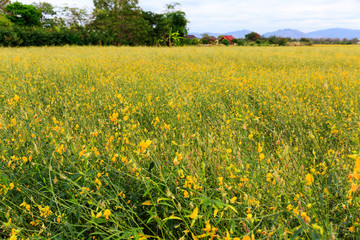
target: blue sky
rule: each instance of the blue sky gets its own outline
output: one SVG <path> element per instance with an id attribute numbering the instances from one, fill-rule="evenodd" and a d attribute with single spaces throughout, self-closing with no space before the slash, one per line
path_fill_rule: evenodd
<path id="1" fill-rule="evenodd" d="M 297 29 L 306 32 L 329 28 L 341 28 L 360 29 L 360 0 L 304 0 L 300 1 L 286 0 L 209 0 L 177 0 L 181 5 L 181 9 L 185 11 L 190 22 L 189 27 L 189 32 L 219 32 L 219 33 L 246 29 L 258 32 L 262 34 L 266 32 L 287 28 Z M 157 12 L 163 12 L 165 4 L 173 2 L 173 0 L 139 0 L 141 9 Z M 79 0 L 75 1 L 67 0 L 42 0 L 58 6 L 63 6 L 63 5 L 92 8 L 93 4 L 92 0 Z M 27 4 L 40 1 L 38 0 L 17 0 Z"/>

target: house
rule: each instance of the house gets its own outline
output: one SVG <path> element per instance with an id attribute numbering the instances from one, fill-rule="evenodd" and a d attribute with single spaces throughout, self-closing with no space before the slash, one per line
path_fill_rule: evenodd
<path id="1" fill-rule="evenodd" d="M 216 40 L 218 39 L 213 36 L 205 36 L 201 39 L 203 43 L 208 44 L 215 44 Z"/>
<path id="2" fill-rule="evenodd" d="M 230 35 L 226 35 L 224 36 L 223 36 L 218 40 L 220 44 L 222 41 L 222 40 L 226 39 L 227 40 L 231 43 L 229 44 L 232 44 L 232 40 L 236 39 L 232 36 Z"/>
<path id="3" fill-rule="evenodd" d="M 210 41 L 214 43 L 216 42 L 217 38 L 213 36 L 210 36 Z"/>
<path id="4" fill-rule="evenodd" d="M 197 39 L 195 35 L 187 35 L 183 38 L 192 40 L 194 39 Z"/>

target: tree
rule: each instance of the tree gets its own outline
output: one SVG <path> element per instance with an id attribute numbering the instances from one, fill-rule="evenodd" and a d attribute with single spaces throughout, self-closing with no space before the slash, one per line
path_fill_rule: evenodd
<path id="1" fill-rule="evenodd" d="M 246 35 L 245 34 L 245 39 L 249 41 L 254 41 L 258 40 L 261 36 L 257 33 L 256 32 L 252 32 L 250 33 Z"/>
<path id="2" fill-rule="evenodd" d="M 166 7 L 165 17 L 167 22 L 168 22 L 168 28 L 173 32 L 178 32 L 181 37 L 183 37 L 188 34 L 187 28 L 187 24 L 190 22 L 186 19 L 186 15 L 185 12 L 176 9 L 176 7 L 181 5 L 178 3 L 175 3 L 171 4 L 167 4 Z"/>
<path id="3" fill-rule="evenodd" d="M 41 22 L 40 22 L 42 15 L 41 11 L 37 9 L 36 8 L 35 6 L 31 5 L 27 5 L 17 2 L 14 3 L 6 5 L 5 10 L 7 18 L 15 24 L 21 26 L 29 26 L 27 27 L 35 26 L 39 26 Z"/>
<path id="4" fill-rule="evenodd" d="M 5 9 L 6 5 L 10 4 L 11 3 L 10 0 L 0 0 L 0 13 L 5 13 Z"/>
<path id="5" fill-rule="evenodd" d="M 90 24 L 93 29 L 101 30 L 111 35 L 115 32 L 118 37 L 118 45 L 139 45 L 145 43 L 148 37 L 148 32 L 150 27 L 148 23 L 141 14 L 141 10 L 138 6 L 138 0 L 94 0 L 94 4 L 95 8 L 93 13 L 94 17 L 94 21 Z"/>
<path id="6" fill-rule="evenodd" d="M 82 9 L 73 7 L 64 7 L 62 10 L 63 17 L 60 19 L 56 19 L 56 21 L 62 21 L 64 26 L 62 27 L 67 27 L 71 29 L 72 30 L 80 31 L 81 30 L 88 24 L 89 16 L 86 9 Z"/>
<path id="7" fill-rule="evenodd" d="M 152 45 L 156 44 L 159 45 L 166 40 L 166 39 L 168 32 L 168 24 L 164 15 L 165 14 L 160 14 L 149 11 L 143 11 L 142 14 L 143 17 L 147 22 L 149 26 L 148 36 L 150 38 L 148 43 Z"/>
<path id="8" fill-rule="evenodd" d="M 5 27 L 3 28 L 9 27 L 13 24 L 5 15 L 0 13 L 0 28 Z"/>
<path id="9" fill-rule="evenodd" d="M 220 42 L 226 46 L 229 46 L 230 42 L 229 40 L 225 39 L 224 39 Z"/>
<path id="10" fill-rule="evenodd" d="M 56 10 L 55 12 L 54 7 L 52 4 L 45 2 L 41 2 L 37 3 L 35 1 L 32 5 L 38 10 L 40 11 L 42 15 L 41 18 L 41 23 L 43 27 L 48 28 L 52 27 L 55 25 L 55 21 L 54 17 L 56 14 Z"/>

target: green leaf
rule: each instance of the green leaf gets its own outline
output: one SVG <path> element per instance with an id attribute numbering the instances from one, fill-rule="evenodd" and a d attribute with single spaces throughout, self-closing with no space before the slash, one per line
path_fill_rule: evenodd
<path id="1" fill-rule="evenodd" d="M 304 227 L 303 225 L 302 227 L 295 232 L 292 236 L 290 240 L 293 240 L 303 232 L 305 228 Z"/>
<path id="2" fill-rule="evenodd" d="M 149 166 L 149 170 L 147 171 L 151 172 L 151 170 L 155 167 L 155 163 L 153 162 L 151 162 Z"/>

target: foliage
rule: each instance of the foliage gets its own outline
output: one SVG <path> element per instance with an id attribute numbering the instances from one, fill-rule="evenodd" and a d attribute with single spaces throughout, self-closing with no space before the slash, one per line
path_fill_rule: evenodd
<path id="1" fill-rule="evenodd" d="M 9 0 L 0 0 L 0 14 L 5 13 L 5 9 L 6 5 L 10 4 L 12 2 Z"/>
<path id="2" fill-rule="evenodd" d="M 169 28 L 168 23 L 164 14 L 160 14 L 149 11 L 143 11 L 142 14 L 146 22 L 147 21 L 149 26 L 149 29 L 148 34 L 149 38 L 147 41 L 148 45 L 155 45 L 161 43 L 165 43 L 166 41 L 167 36 Z"/>
<path id="3" fill-rule="evenodd" d="M 201 43 L 204 44 L 209 44 L 210 43 L 210 39 L 205 37 L 204 37 L 200 39 Z"/>
<path id="4" fill-rule="evenodd" d="M 131 0 L 127 1 L 119 0 L 94 0 L 94 4 L 95 8 L 94 13 L 94 20 L 91 24 L 91 29 L 100 30 L 104 32 L 108 32 L 111 34 L 116 34 L 117 38 L 117 45 L 141 45 L 146 43 L 148 39 L 144 38 L 148 35 L 147 34 L 150 27 L 142 15 L 137 0 Z"/>
<path id="5" fill-rule="evenodd" d="M 286 46 L 286 45 L 289 41 L 290 39 L 289 38 L 285 38 L 276 36 L 270 36 L 268 39 L 268 40 L 270 44 L 274 44 L 280 46 Z"/>
<path id="6" fill-rule="evenodd" d="M 173 43 L 174 44 L 177 46 L 180 46 L 181 44 L 181 39 L 182 39 L 184 38 L 180 36 L 179 32 L 172 32 L 170 28 L 170 31 L 168 37 L 169 46 L 171 47 Z"/>
<path id="7" fill-rule="evenodd" d="M 19 26 L 30 27 L 35 26 L 39 26 L 42 15 L 41 11 L 32 5 L 26 5 L 19 2 L 14 2 L 16 3 L 9 4 L 5 6 L 6 17 L 10 20 L 15 24 Z"/>
<path id="8" fill-rule="evenodd" d="M 230 41 L 226 39 L 224 39 L 220 42 L 226 46 L 228 46 L 230 43 Z"/>
<path id="9" fill-rule="evenodd" d="M 111 41 L 107 41 L 106 37 L 96 32 L 81 32 L 65 28 L 57 30 L 52 30 L 40 28 L 33 29 L 31 28 L 23 28 L 14 26 L 16 27 L 10 28 L 0 28 L 0 46 L 19 46 L 23 47 L 32 46 L 52 46 L 75 45 L 98 45 L 100 41 L 105 45 L 110 45 Z"/>
<path id="10" fill-rule="evenodd" d="M 13 23 L 6 17 L 6 15 L 0 13 L 0 28 L 6 28 L 12 26 Z"/>
<path id="11" fill-rule="evenodd" d="M 166 12 L 164 16 L 169 28 L 173 32 L 178 32 L 180 37 L 184 37 L 187 33 L 187 27 L 188 21 L 186 18 L 186 13 L 180 10 L 176 10 L 176 7 L 180 5 L 179 3 L 173 3 L 175 4 L 170 4 L 166 5 Z"/>
<path id="12" fill-rule="evenodd" d="M 42 27 L 47 28 L 51 28 L 55 26 L 56 24 L 56 22 L 54 20 L 54 16 L 57 14 L 55 10 L 53 5 L 49 3 L 45 2 L 37 2 L 39 3 L 34 3 L 32 4 L 36 9 L 40 11 L 42 15 L 41 19 L 41 23 Z"/>
<path id="13" fill-rule="evenodd" d="M 245 35 L 245 39 L 249 41 L 254 41 L 254 42 L 260 38 L 261 37 L 258 33 L 254 32 L 252 32 L 250 33 Z"/>
<path id="14" fill-rule="evenodd" d="M 89 14 L 88 14 L 86 9 L 82 9 L 74 7 L 64 7 L 62 10 L 63 19 L 62 17 L 61 22 L 63 23 L 59 26 L 68 28 L 72 30 L 79 31 L 84 30 L 85 26 L 90 23 L 89 22 Z"/>

